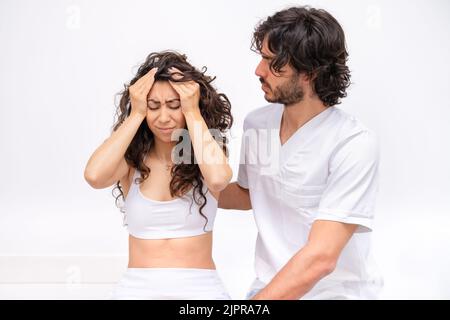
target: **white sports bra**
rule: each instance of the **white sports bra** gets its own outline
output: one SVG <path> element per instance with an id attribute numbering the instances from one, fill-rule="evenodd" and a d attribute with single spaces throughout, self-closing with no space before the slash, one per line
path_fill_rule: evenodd
<path id="1" fill-rule="evenodd" d="M 212 231 L 217 210 L 217 201 L 204 185 L 203 189 L 207 202 L 202 211 L 203 215 L 208 218 L 208 222 L 199 212 L 199 207 L 193 199 L 193 188 L 182 197 L 166 201 L 159 201 L 150 199 L 146 197 L 141 193 L 139 184 L 135 182 L 136 178 L 140 177 L 140 172 L 136 169 L 132 179 L 129 191 L 125 200 L 125 213 L 124 224 L 127 226 L 129 234 L 137 238 L 146 239 L 165 239 L 186 237 L 200 235 Z"/>

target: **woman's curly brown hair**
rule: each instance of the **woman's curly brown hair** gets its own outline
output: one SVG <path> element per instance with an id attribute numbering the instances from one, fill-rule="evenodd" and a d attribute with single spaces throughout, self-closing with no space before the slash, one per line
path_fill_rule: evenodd
<path id="1" fill-rule="evenodd" d="M 276 55 L 270 67 L 278 73 L 287 64 L 291 65 L 297 72 L 306 74 L 311 78 L 314 91 L 326 106 L 332 106 L 340 103 L 339 99 L 346 96 L 346 90 L 350 84 L 350 72 L 346 64 L 348 56 L 345 43 L 345 36 L 342 28 L 333 16 L 324 10 L 305 7 L 293 7 L 276 13 L 269 17 L 255 28 L 252 41 L 252 50 L 260 53 L 263 45 L 263 41 L 267 37 L 268 48 Z"/>
<path id="2" fill-rule="evenodd" d="M 226 131 L 231 127 L 233 120 L 231 113 L 231 104 L 225 94 L 218 93 L 211 83 L 216 78 L 205 75 L 206 67 L 199 71 L 189 63 L 185 55 L 172 51 L 150 53 L 145 61 L 139 68 L 135 76 L 120 94 L 120 101 L 116 111 L 117 119 L 113 127 L 114 132 L 131 113 L 130 95 L 128 88 L 153 68 L 157 67 L 158 69 L 155 75 L 155 81 L 169 81 L 179 82 L 192 80 L 198 83 L 200 87 L 200 97 L 199 106 L 201 114 L 208 128 L 220 133 L 221 146 L 226 154 L 228 154 L 226 143 Z M 188 159 L 174 165 L 171 170 L 170 192 L 172 197 L 181 197 L 193 187 L 193 199 L 200 207 L 199 213 L 206 219 L 205 228 L 209 220 L 202 212 L 207 200 L 203 191 L 203 177 L 199 167 L 195 162 L 192 144 Z M 135 181 L 140 184 L 149 176 L 150 168 L 143 163 L 154 142 L 154 135 L 144 120 L 137 131 L 125 153 L 125 159 L 129 166 L 136 168 L 142 175 Z M 113 190 L 117 207 L 120 198 L 124 201 L 124 195 L 119 180 Z M 182 77 L 173 78 L 169 70 L 172 66 L 182 72 Z"/>

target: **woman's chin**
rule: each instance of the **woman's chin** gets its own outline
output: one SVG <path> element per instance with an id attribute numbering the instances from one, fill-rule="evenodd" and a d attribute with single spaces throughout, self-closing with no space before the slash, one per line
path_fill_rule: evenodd
<path id="1" fill-rule="evenodd" d="M 172 144 L 176 142 L 171 139 L 171 135 L 158 135 L 157 137 L 156 135 L 156 140 L 157 138 L 160 142 L 165 143 Z"/>

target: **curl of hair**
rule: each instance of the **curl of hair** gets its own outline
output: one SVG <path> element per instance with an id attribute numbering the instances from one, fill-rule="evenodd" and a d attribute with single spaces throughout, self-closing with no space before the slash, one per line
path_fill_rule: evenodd
<path id="1" fill-rule="evenodd" d="M 198 83 L 200 87 L 200 95 L 199 108 L 208 129 L 217 129 L 221 135 L 219 139 L 223 151 L 228 155 L 226 135 L 226 131 L 231 127 L 233 121 L 230 101 L 224 93 L 218 93 L 211 83 L 215 78 L 206 75 L 207 68 L 203 67 L 201 71 L 192 66 L 187 60 L 186 56 L 174 51 L 163 51 L 149 54 L 144 63 L 139 67 L 135 76 L 129 83 L 124 85 L 124 90 L 118 94 L 120 98 L 116 111 L 116 120 L 113 126 L 113 131 L 116 131 L 131 112 L 130 94 L 128 88 L 153 68 L 159 68 L 155 75 L 155 81 L 169 81 L 179 82 L 192 80 Z M 194 160 L 193 148 L 191 143 L 190 162 L 175 164 L 171 170 L 170 193 L 172 197 L 181 197 L 193 187 L 193 199 L 199 206 L 199 212 L 206 220 L 204 229 L 209 221 L 202 211 L 207 202 L 203 187 L 202 175 L 199 167 Z M 140 185 L 149 175 L 151 169 L 143 163 L 154 142 L 154 135 L 144 120 L 137 131 L 125 153 L 125 159 L 128 165 L 137 169 L 141 175 L 136 181 Z M 120 207 L 119 200 L 124 201 L 124 195 L 119 180 L 113 190 L 116 206 Z M 172 66 L 182 72 L 182 77 L 175 80 L 169 70 Z"/>
<path id="2" fill-rule="evenodd" d="M 270 65 L 271 69 L 278 73 L 286 65 L 290 65 L 299 73 L 305 74 L 311 79 L 312 86 L 314 91 L 326 106 L 332 106 L 340 103 L 340 99 L 346 96 L 346 90 L 350 84 L 350 72 L 346 64 L 348 57 L 343 29 L 333 16 L 324 10 L 311 8 L 307 6 L 293 7 L 276 13 L 257 25 L 252 38 L 251 49 L 256 52 L 261 53 L 264 40 L 267 39 L 268 48 L 275 56 Z"/>

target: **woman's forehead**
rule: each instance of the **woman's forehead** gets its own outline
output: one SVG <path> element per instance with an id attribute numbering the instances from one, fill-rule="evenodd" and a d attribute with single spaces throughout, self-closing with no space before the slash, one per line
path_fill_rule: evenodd
<path id="1" fill-rule="evenodd" d="M 164 100 L 177 99 L 180 97 L 177 93 L 173 88 L 168 81 L 155 81 L 149 93 L 148 98 L 151 98 L 157 100 Z"/>

